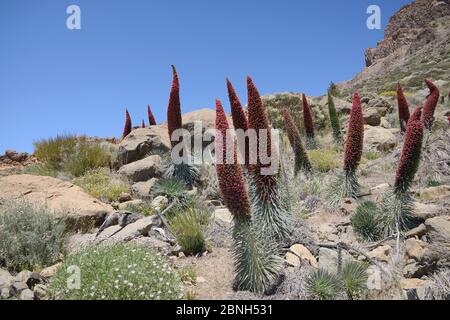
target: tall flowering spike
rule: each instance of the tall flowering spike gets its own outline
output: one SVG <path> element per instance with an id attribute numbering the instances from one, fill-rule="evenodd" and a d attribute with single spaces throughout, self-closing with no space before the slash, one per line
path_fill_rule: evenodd
<path id="1" fill-rule="evenodd" d="M 364 122 L 362 109 L 361 105 L 360 96 L 358 92 L 353 94 L 353 102 L 349 120 L 345 145 L 344 169 L 346 173 L 355 172 L 359 164 L 362 154 L 363 150 L 364 128 Z"/>
<path id="2" fill-rule="evenodd" d="M 430 80 L 426 79 L 425 81 L 430 91 L 430 93 L 425 102 L 423 107 L 422 116 L 422 120 L 424 127 L 430 130 L 433 124 L 434 116 L 434 112 L 438 102 L 440 93 L 439 94 L 439 90 Z"/>
<path id="3" fill-rule="evenodd" d="M 178 129 L 181 129 L 182 125 L 182 121 L 180 105 L 179 88 L 179 82 L 177 73 L 175 68 L 172 64 L 173 78 L 172 85 L 169 98 L 167 113 L 168 129 L 169 137 L 171 138 L 174 131 Z M 172 147 L 179 143 L 175 141 L 171 141 Z"/>
<path id="4" fill-rule="evenodd" d="M 148 110 L 147 108 L 148 113 L 148 117 L 149 123 L 150 126 L 155 125 L 156 125 L 156 121 L 154 116 L 151 110 L 150 105 L 148 105 Z"/>
<path id="5" fill-rule="evenodd" d="M 227 82 L 228 94 L 231 107 L 231 111 L 233 122 L 234 128 L 237 129 L 241 129 L 245 131 L 248 129 L 248 121 L 241 103 L 238 97 L 232 84 L 229 80 L 230 79 L 226 79 Z"/>
<path id="6" fill-rule="evenodd" d="M 409 188 L 413 180 L 419 166 L 423 135 L 423 125 L 421 121 L 422 107 L 418 107 L 411 116 L 408 122 L 404 139 L 402 153 L 397 168 L 394 189 L 395 193 L 405 193 Z"/>
<path id="7" fill-rule="evenodd" d="M 295 157 L 295 172 L 296 174 L 299 170 L 303 170 L 307 172 L 311 172 L 311 165 L 301 139 L 300 134 L 296 125 L 292 117 L 287 109 L 283 109 L 283 114 L 284 122 L 287 134 L 292 148 L 293 148 Z"/>
<path id="8" fill-rule="evenodd" d="M 227 139 L 233 143 L 232 148 L 226 146 L 227 137 L 230 133 L 226 131 L 229 129 L 227 118 L 220 101 L 216 99 L 216 129 L 221 135 L 222 140 L 216 139 L 216 153 L 221 154 L 223 160 L 222 164 L 216 163 L 216 169 L 220 190 L 226 206 L 234 216 L 245 217 L 250 217 L 250 201 L 241 166 L 236 162 L 236 148 L 234 140 Z M 234 150 L 235 159 L 234 163 L 226 163 L 227 155 L 227 150 Z"/>
<path id="9" fill-rule="evenodd" d="M 131 131 L 132 127 L 132 123 L 130 115 L 127 109 L 126 110 L 126 116 L 124 128 L 122 136 L 122 138 L 125 138 Z"/>
<path id="10" fill-rule="evenodd" d="M 276 178 L 272 175 L 261 175 L 261 168 L 268 167 L 271 165 L 263 165 L 260 160 L 260 154 L 265 153 L 268 157 L 272 157 L 271 150 L 271 128 L 269 124 L 268 117 L 263 105 L 260 95 L 251 78 L 247 76 L 248 104 L 248 118 L 249 128 L 256 130 L 258 137 L 258 142 L 256 147 L 257 155 L 257 160 L 256 165 L 252 166 L 252 170 L 254 170 L 255 176 L 255 180 L 260 196 L 263 201 L 269 200 L 271 196 L 269 193 L 276 189 Z M 262 152 L 259 150 L 261 139 L 266 139 L 267 150 Z M 260 130 L 266 130 L 266 135 L 263 135 L 264 131 Z"/>
<path id="11" fill-rule="evenodd" d="M 142 119 L 142 123 L 141 127 L 144 128 L 145 128 L 145 123 L 144 119 Z"/>
<path id="12" fill-rule="evenodd" d="M 310 138 L 314 138 L 314 128 L 312 116 L 310 107 L 304 94 L 302 94 L 302 109 L 303 113 L 304 125 L 307 137 Z"/>
<path id="13" fill-rule="evenodd" d="M 397 85 L 397 92 L 398 112 L 401 131 L 401 132 L 405 132 L 406 130 L 406 126 L 408 122 L 410 116 L 408 103 L 404 95 L 400 82 L 398 82 Z"/>
<path id="14" fill-rule="evenodd" d="M 330 119 L 331 126 L 333 131 L 333 137 L 336 143 L 337 142 L 341 142 L 341 130 L 338 116 L 336 110 L 333 98 L 330 91 L 328 91 L 328 107 Z"/>

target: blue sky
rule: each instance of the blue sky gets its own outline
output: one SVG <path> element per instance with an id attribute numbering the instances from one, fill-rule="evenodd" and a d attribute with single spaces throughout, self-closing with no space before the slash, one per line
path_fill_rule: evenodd
<path id="1" fill-rule="evenodd" d="M 383 30 L 368 30 L 366 9 L 371 3 L 381 7 L 383 29 L 392 13 L 411 1 L 405 0 L 347 0 L 343 1 L 263 0 L 163 0 L 94 0 L 0 0 L 0 153 L 9 148 L 25 151 L 33 151 L 33 141 L 63 133 L 85 134 L 105 137 L 120 136 L 123 127 L 125 107 L 129 108 L 134 124 L 139 124 L 146 115 L 146 107 L 149 102 L 159 123 L 165 121 L 171 74 L 170 64 L 176 65 L 180 77 L 182 110 L 186 112 L 200 108 L 213 107 L 215 98 L 221 98 L 228 112 L 225 77 L 229 77 L 234 84 L 242 101 L 246 101 L 245 76 L 250 74 L 262 94 L 290 91 L 319 95 L 324 93 L 330 81 L 339 82 L 351 78 L 364 67 L 364 48 L 375 46 L 377 41 L 383 38 Z M 66 9 L 71 3 L 81 7 L 81 30 L 67 30 L 66 25 Z"/>

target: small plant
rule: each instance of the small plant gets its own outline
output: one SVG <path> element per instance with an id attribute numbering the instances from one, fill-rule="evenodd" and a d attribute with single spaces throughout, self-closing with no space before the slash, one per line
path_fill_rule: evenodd
<path id="1" fill-rule="evenodd" d="M 67 158 L 67 155 L 71 154 L 75 148 L 80 138 L 74 135 L 58 135 L 54 138 L 52 138 L 41 140 L 34 142 L 34 154 L 37 159 L 45 163 L 57 164 L 63 161 Z"/>
<path id="2" fill-rule="evenodd" d="M 147 110 L 148 115 L 149 125 L 152 126 L 157 124 L 154 116 L 151 110 L 151 108 L 149 104 Z"/>
<path id="3" fill-rule="evenodd" d="M 351 300 L 361 297 L 367 288 L 367 282 L 368 276 L 366 272 L 367 270 L 367 265 L 363 263 L 356 261 L 351 261 L 344 264 L 341 274 L 340 274 L 344 289 L 348 298 Z"/>
<path id="4" fill-rule="evenodd" d="M 342 140 L 342 137 L 339 119 L 336 110 L 333 98 L 331 93 L 329 90 L 328 95 L 328 108 L 330 120 L 331 128 L 332 128 L 334 141 L 339 144 Z"/>
<path id="5" fill-rule="evenodd" d="M 83 249 L 74 255 L 68 256 L 52 278 L 49 285 L 48 292 L 53 299 L 62 300 L 170 300 L 182 298 L 181 285 L 177 273 L 170 267 L 166 258 L 155 252 L 146 248 L 135 245 L 123 244 L 104 246 L 93 246 Z M 81 279 L 79 289 L 70 289 L 67 285 L 71 266 L 76 266 L 80 269 Z"/>
<path id="6" fill-rule="evenodd" d="M 403 92 L 402 86 L 401 86 L 400 82 L 398 82 L 397 87 L 397 92 L 398 110 L 399 120 L 400 124 L 401 132 L 405 132 L 406 130 L 406 126 L 408 122 L 410 116 L 408 103 Z"/>
<path id="7" fill-rule="evenodd" d="M 309 174 L 312 170 L 311 164 L 302 142 L 301 139 L 300 134 L 288 110 L 284 108 L 283 114 L 285 126 L 289 141 L 294 152 L 295 167 L 294 169 L 295 175 L 301 170 Z"/>
<path id="8" fill-rule="evenodd" d="M 209 213 L 205 210 L 190 207 L 180 213 L 175 214 L 171 217 L 169 222 L 170 228 L 175 235 L 179 244 L 186 255 L 199 254 L 207 251 L 206 241 L 204 236 L 204 232 L 209 223 Z"/>
<path id="9" fill-rule="evenodd" d="M 96 142 L 91 142 L 83 139 L 80 140 L 72 154 L 68 156 L 67 160 L 61 164 L 62 170 L 67 172 L 71 174 L 72 176 L 77 177 L 81 176 L 89 170 L 104 167 L 108 167 L 111 163 L 112 157 L 111 153 L 103 147 L 100 143 Z"/>
<path id="10" fill-rule="evenodd" d="M 26 167 L 24 171 L 25 174 L 35 175 L 39 176 L 43 176 L 58 177 L 59 172 L 58 171 L 54 164 L 50 163 L 37 163 Z"/>
<path id="11" fill-rule="evenodd" d="M 183 269 L 179 269 L 178 272 L 180 278 L 182 282 L 196 284 L 197 275 L 195 270 L 192 268 L 181 268 Z"/>
<path id="12" fill-rule="evenodd" d="M 121 139 L 123 139 L 131 133 L 132 128 L 132 124 L 131 117 L 127 109 L 126 108 L 126 113 L 124 129 L 122 135 Z"/>
<path id="13" fill-rule="evenodd" d="M 327 149 L 324 149 L 320 150 L 310 150 L 308 153 L 311 160 L 312 166 L 317 170 L 321 172 L 329 172 L 329 171 L 339 167 L 340 164 L 338 160 L 336 160 L 334 151 L 333 150 Z"/>
<path id="14" fill-rule="evenodd" d="M 181 180 L 174 178 L 162 178 L 157 181 L 152 187 L 150 192 L 154 197 L 158 196 L 162 196 L 166 197 L 169 201 L 171 203 L 183 204 L 188 200 L 186 184 Z"/>
<path id="15" fill-rule="evenodd" d="M 66 226 L 64 220 L 53 213 L 47 208 L 43 206 L 35 206 L 24 201 L 19 201 L 4 204 L 0 209 L 0 265 L 12 271 L 32 270 L 48 266 L 57 262 L 64 250 L 65 242 L 66 238 L 64 233 Z"/>
<path id="16" fill-rule="evenodd" d="M 368 160 L 375 160 L 381 157 L 381 153 L 377 151 L 376 151 L 369 150 L 364 152 L 363 157 Z"/>
<path id="17" fill-rule="evenodd" d="M 150 216 L 155 214 L 155 210 L 151 204 L 150 202 L 142 202 L 144 203 L 135 204 L 131 203 L 126 206 L 125 210 L 135 213 L 141 214 L 144 216 Z"/>
<path id="18" fill-rule="evenodd" d="M 302 109 L 303 115 L 304 125 L 306 136 L 306 147 L 309 149 L 314 149 L 318 146 L 316 146 L 314 129 L 314 124 L 313 122 L 311 110 L 305 95 L 303 93 L 302 95 Z"/>
<path id="19" fill-rule="evenodd" d="M 354 230 L 364 239 L 368 241 L 374 241 L 379 240 L 380 236 L 380 231 L 378 218 L 379 210 L 376 203 L 370 201 L 366 201 L 358 205 L 355 215 L 351 218 L 351 222 Z"/>
<path id="20" fill-rule="evenodd" d="M 120 194 L 124 192 L 129 192 L 129 187 L 124 181 L 117 177 L 106 168 L 101 168 L 87 171 L 84 175 L 74 179 L 73 182 L 76 185 L 82 188 L 91 195 L 102 200 L 106 200 L 110 202 L 113 202 L 118 200 Z"/>
<path id="21" fill-rule="evenodd" d="M 439 89 L 429 80 L 425 80 L 426 84 L 430 91 L 430 93 L 425 102 L 423 106 L 422 118 L 422 122 L 424 127 L 429 130 L 431 130 L 433 124 L 434 118 L 434 112 L 438 102 L 440 94 Z"/>
<path id="22" fill-rule="evenodd" d="M 316 269 L 318 270 L 313 271 L 306 280 L 305 288 L 308 294 L 311 299 L 320 300 L 331 300 L 335 299 L 339 296 L 342 289 L 341 287 L 341 283 L 338 277 L 332 274 L 325 270 L 321 269 Z"/>

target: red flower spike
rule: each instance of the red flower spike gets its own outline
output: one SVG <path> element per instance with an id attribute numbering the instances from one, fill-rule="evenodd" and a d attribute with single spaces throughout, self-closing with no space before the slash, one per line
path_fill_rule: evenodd
<path id="1" fill-rule="evenodd" d="M 265 129 L 267 133 L 266 139 L 267 143 L 267 148 L 266 153 L 268 157 L 271 157 L 271 128 L 269 124 L 268 117 L 263 105 L 260 95 L 251 78 L 247 76 L 248 104 L 248 115 L 249 129 L 253 129 L 256 130 L 258 137 L 258 142 L 256 147 L 257 153 L 257 161 L 256 165 L 252 165 L 252 170 L 258 190 L 258 193 L 263 201 L 267 201 L 271 199 L 272 193 L 276 188 L 276 179 L 274 175 L 261 175 L 261 169 L 265 166 L 269 167 L 270 164 L 265 165 L 261 164 L 259 156 L 260 152 L 259 147 L 262 132 L 259 131 Z"/>
<path id="2" fill-rule="evenodd" d="M 226 206 L 234 216 L 245 216 L 250 217 L 250 201 L 241 166 L 236 162 L 236 146 L 233 139 L 228 141 L 233 141 L 233 147 L 235 158 L 235 160 L 233 164 L 226 163 L 227 143 L 227 136 L 229 127 L 226 115 L 220 101 L 216 99 L 216 130 L 220 132 L 222 136 L 222 140 L 220 144 L 218 139 L 216 139 L 216 154 L 223 154 L 223 164 L 216 163 L 216 169 L 220 190 Z"/>
<path id="3" fill-rule="evenodd" d="M 418 107 L 411 116 L 407 125 L 403 146 L 402 153 L 397 167 L 394 187 L 394 191 L 402 193 L 407 191 L 411 184 L 417 171 L 420 160 L 420 158 L 423 136 L 423 125 L 421 121 L 422 107 Z"/>
<path id="4" fill-rule="evenodd" d="M 142 126 L 140 127 L 145 128 L 145 123 L 143 119 L 142 122 Z"/>
<path id="5" fill-rule="evenodd" d="M 303 93 L 302 96 L 302 106 L 304 125 L 307 137 L 312 138 L 314 138 L 314 128 L 311 110 L 306 98 L 306 97 Z"/>
<path id="6" fill-rule="evenodd" d="M 434 112 L 438 102 L 440 93 L 439 94 L 439 89 L 429 80 L 426 79 L 425 81 L 430 91 L 430 93 L 425 102 L 423 106 L 422 117 L 423 126 L 429 130 L 431 130 L 434 118 Z"/>
<path id="7" fill-rule="evenodd" d="M 348 125 L 346 138 L 345 145 L 344 168 L 345 172 L 352 172 L 356 171 L 362 155 L 363 150 L 364 128 L 364 122 L 362 109 L 361 105 L 360 96 L 358 92 L 353 94 L 353 102 Z"/>
<path id="8" fill-rule="evenodd" d="M 179 82 L 177 73 L 175 68 L 172 64 L 173 78 L 172 85 L 169 98 L 167 113 L 169 138 L 171 138 L 174 131 L 178 129 L 181 129 L 182 125 L 182 121 L 180 105 L 179 90 Z M 179 143 L 179 141 L 171 141 L 172 148 Z"/>
<path id="9" fill-rule="evenodd" d="M 148 105 L 148 116 L 149 124 L 150 126 L 155 125 L 156 125 L 156 121 L 154 116 L 151 110 L 150 105 Z"/>
<path id="10" fill-rule="evenodd" d="M 408 122 L 410 116 L 408 103 L 404 95 L 400 82 L 398 82 L 397 87 L 397 92 L 398 112 L 401 130 L 401 132 L 405 132 L 406 130 L 406 126 Z"/>
<path id="11" fill-rule="evenodd" d="M 126 110 L 126 117 L 125 124 L 122 136 L 122 139 L 126 137 L 129 133 L 131 133 L 132 128 L 132 124 L 130 115 L 127 109 Z"/>

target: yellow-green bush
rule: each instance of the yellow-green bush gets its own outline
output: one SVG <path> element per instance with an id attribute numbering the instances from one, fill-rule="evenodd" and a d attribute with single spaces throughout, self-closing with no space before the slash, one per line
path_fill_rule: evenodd
<path id="1" fill-rule="evenodd" d="M 337 159 L 337 155 L 335 151 L 331 149 L 321 149 L 317 150 L 312 150 L 308 151 L 308 155 L 312 164 L 314 169 L 323 172 L 327 172 L 340 166 L 340 163 Z"/>

